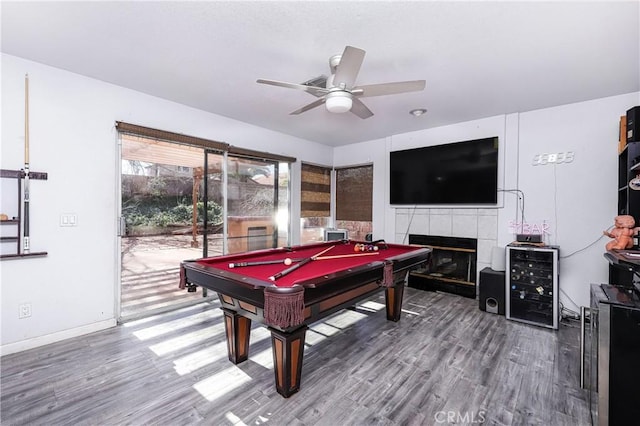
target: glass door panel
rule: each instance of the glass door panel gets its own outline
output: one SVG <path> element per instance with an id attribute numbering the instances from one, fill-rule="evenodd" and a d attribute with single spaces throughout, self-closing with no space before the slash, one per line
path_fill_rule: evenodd
<path id="1" fill-rule="evenodd" d="M 276 220 L 277 228 L 277 247 L 290 246 L 289 234 L 290 236 L 290 218 L 289 214 L 290 210 L 290 192 L 289 188 L 290 178 L 290 163 L 278 163 L 277 204 Z"/>
<path id="2" fill-rule="evenodd" d="M 225 238 L 224 213 L 226 208 L 225 195 L 225 183 L 224 172 L 225 158 L 224 154 L 215 152 L 207 151 L 205 154 L 205 167 L 207 171 L 206 180 L 201 181 L 201 198 L 203 219 L 205 224 L 203 257 L 208 257 L 220 255 L 226 253 L 225 246 Z"/>
<path id="3" fill-rule="evenodd" d="M 173 308 L 191 302 L 202 301 L 201 293 L 189 293 L 178 288 L 180 261 L 202 257 L 203 248 L 202 235 L 203 221 L 199 214 L 198 189 L 203 177 L 203 149 L 147 138 L 121 134 L 121 214 L 122 220 L 121 239 L 121 261 L 120 318 L 126 320 Z"/>
<path id="4" fill-rule="evenodd" d="M 227 250 L 229 254 L 262 249 L 278 247 L 279 229 L 276 219 L 278 211 L 279 195 L 279 163 L 228 155 L 226 163 L 227 175 L 227 211 L 226 219 L 227 239 Z"/>

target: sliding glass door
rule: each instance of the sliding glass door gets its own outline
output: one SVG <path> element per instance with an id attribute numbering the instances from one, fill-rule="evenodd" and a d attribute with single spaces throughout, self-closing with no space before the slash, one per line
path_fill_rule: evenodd
<path id="1" fill-rule="evenodd" d="M 121 248 L 120 320 L 127 320 L 201 301 L 204 292 L 189 293 L 178 288 L 180 261 L 269 248 L 287 245 L 289 237 L 289 163 L 250 155 L 240 155 L 192 144 L 123 132 L 119 136 L 121 151 L 121 228 L 119 233 Z"/>

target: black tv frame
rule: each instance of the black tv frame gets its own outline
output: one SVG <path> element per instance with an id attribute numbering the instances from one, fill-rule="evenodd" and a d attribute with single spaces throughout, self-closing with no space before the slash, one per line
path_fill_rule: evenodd
<path id="1" fill-rule="evenodd" d="M 499 136 L 469 140 L 395 151 L 390 152 L 390 168 L 389 179 L 390 205 L 456 206 L 461 207 L 468 206 L 493 207 L 498 204 L 499 156 Z"/>

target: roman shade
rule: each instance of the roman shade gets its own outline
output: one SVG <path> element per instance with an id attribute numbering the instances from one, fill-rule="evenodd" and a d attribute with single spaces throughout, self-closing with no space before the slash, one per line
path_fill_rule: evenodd
<path id="1" fill-rule="evenodd" d="M 351 221 L 372 221 L 372 203 L 373 181 L 373 165 L 360 166 L 336 169 L 336 220 Z"/>
<path id="2" fill-rule="evenodd" d="M 301 168 L 301 218 L 312 217 L 329 217 L 331 213 L 330 211 L 331 201 L 331 169 L 326 167 L 318 166 L 302 163 Z"/>

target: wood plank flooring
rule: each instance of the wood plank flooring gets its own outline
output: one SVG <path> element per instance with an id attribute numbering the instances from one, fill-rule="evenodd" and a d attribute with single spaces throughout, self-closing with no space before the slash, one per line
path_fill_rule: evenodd
<path id="1" fill-rule="evenodd" d="M 519 323 L 480 311 L 475 300 L 452 295 L 406 288 L 402 318 L 398 323 L 385 321 L 383 292 L 357 306 L 356 310 L 345 310 L 313 325 L 307 333 L 301 390 L 286 400 L 275 391 L 269 332 L 262 326 L 253 324 L 249 360 L 236 366 L 228 361 L 221 312 L 217 301 L 207 302 L 125 324 L 99 332 L 1 358 L 1 425 L 262 425 L 424 425 L 447 424 L 534 425 L 590 425 L 586 391 L 579 389 L 579 325 L 563 323 L 559 332 Z"/>
<path id="2" fill-rule="evenodd" d="M 175 261 L 175 267 L 142 272 L 123 271 L 121 281 L 121 316 L 122 320 L 134 319 L 194 303 L 201 302 L 203 298 L 201 292 L 190 293 L 183 289 L 179 289 L 179 260 Z"/>

